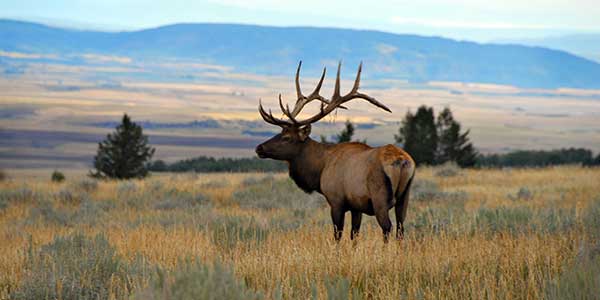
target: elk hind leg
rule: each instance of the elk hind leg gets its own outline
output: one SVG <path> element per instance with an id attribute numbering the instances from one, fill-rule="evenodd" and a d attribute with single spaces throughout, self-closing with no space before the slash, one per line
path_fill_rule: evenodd
<path id="1" fill-rule="evenodd" d="M 403 239 L 404 235 L 404 228 L 403 224 L 406 217 L 406 213 L 408 205 L 409 199 L 410 189 L 413 177 L 411 177 L 405 187 L 401 192 L 396 194 L 395 214 L 396 216 L 396 238 L 399 240 Z"/>
<path id="2" fill-rule="evenodd" d="M 352 223 L 351 236 L 351 240 L 352 240 L 359 234 L 361 223 L 362 217 L 362 213 L 358 211 L 351 211 Z"/>
<path id="3" fill-rule="evenodd" d="M 337 242 L 339 242 L 342 236 L 343 229 L 344 225 L 344 216 L 345 212 L 342 208 L 332 207 L 331 210 L 331 214 L 332 220 L 334 227 L 334 237 Z"/>
<path id="4" fill-rule="evenodd" d="M 392 228 L 392 224 L 389 215 L 389 206 L 391 199 L 391 191 L 386 188 L 381 188 L 376 194 L 376 195 L 372 200 L 374 208 L 376 219 L 382 230 L 384 238 L 384 242 L 387 243 L 389 238 L 390 233 Z"/>

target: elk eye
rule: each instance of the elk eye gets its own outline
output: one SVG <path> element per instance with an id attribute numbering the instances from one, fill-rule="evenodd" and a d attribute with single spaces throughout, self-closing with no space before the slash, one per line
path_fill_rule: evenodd
<path id="1" fill-rule="evenodd" d="M 287 136 L 282 137 L 282 140 L 285 142 L 290 142 L 292 141 L 291 137 Z"/>

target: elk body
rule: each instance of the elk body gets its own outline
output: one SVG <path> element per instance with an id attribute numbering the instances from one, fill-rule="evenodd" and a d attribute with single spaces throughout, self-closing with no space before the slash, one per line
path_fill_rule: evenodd
<path id="1" fill-rule="evenodd" d="M 308 97 L 302 94 L 299 83 L 300 62 L 297 70 L 295 82 L 298 98 L 293 110 L 283 104 L 279 94 L 280 107 L 287 120 L 274 117 L 271 112 L 267 113 L 259 102 L 259 113 L 266 122 L 282 127 L 282 132 L 256 147 L 256 152 L 259 157 L 286 161 L 289 165 L 289 175 L 301 189 L 308 193 L 317 192 L 324 195 L 331 208 L 331 216 L 334 227 L 334 236 L 337 241 L 341 240 L 345 213 L 350 210 L 352 221 L 351 239 L 355 238 L 360 229 L 362 214 L 374 215 L 383 232 L 386 243 L 392 228 L 388 210 L 395 207 L 396 223 L 396 238 L 402 239 L 404 231 L 403 224 L 408 206 L 410 185 L 415 172 L 415 164 L 409 154 L 394 145 L 388 145 L 380 147 L 371 147 L 363 143 L 353 142 L 334 145 L 316 142 L 310 138 L 311 124 L 317 122 L 330 113 L 352 99 L 363 99 L 378 107 L 390 112 L 388 108 L 370 96 L 358 92 L 362 65 L 360 65 L 352 90 L 344 96 L 340 95 L 340 63 L 338 67 L 334 93 L 331 99 L 327 99 L 319 94 L 325 75 L 325 69 L 314 91 Z M 321 101 L 320 111 L 316 115 L 304 120 L 296 119 L 304 106 L 314 100 Z"/>

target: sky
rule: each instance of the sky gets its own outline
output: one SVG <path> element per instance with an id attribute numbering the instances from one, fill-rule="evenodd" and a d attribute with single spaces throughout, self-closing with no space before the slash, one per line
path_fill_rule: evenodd
<path id="1" fill-rule="evenodd" d="M 305 26 L 371 29 L 397 33 L 410 33 L 434 36 L 442 36 L 462 40 L 472 40 L 484 42 L 511 39 L 536 38 L 574 33 L 600 32 L 600 0 L 461 0 L 451 1 L 429 0 L 412 1 L 398 0 L 344 1 L 332 0 L 279 1 L 275 0 L 168 0 L 108 0 L 96 1 L 74 0 L 0 0 L 0 18 L 6 18 L 41 22 L 46 24 L 72 28 L 116 31 L 141 29 L 176 23 L 235 23 L 282 26 Z"/>

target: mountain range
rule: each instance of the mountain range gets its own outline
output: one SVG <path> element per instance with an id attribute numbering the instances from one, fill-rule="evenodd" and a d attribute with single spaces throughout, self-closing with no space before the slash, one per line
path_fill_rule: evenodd
<path id="1" fill-rule="evenodd" d="M 304 27 L 274 27 L 232 24 L 178 24 L 137 31 L 117 32 L 84 31 L 52 27 L 41 24 L 4 19 L 0 21 L 0 51 L 6 52 L 49 54 L 65 57 L 76 54 L 118 55 L 141 61 L 156 60 L 185 60 L 231 67 L 234 71 L 271 75 L 288 75 L 294 71 L 299 60 L 305 61 L 303 72 L 309 75 L 317 75 L 323 65 L 333 66 L 340 60 L 353 68 L 362 60 L 369 69 L 368 76 L 384 79 L 398 79 L 413 82 L 442 81 L 473 82 L 511 85 L 521 87 L 550 88 L 570 87 L 575 88 L 600 88 L 600 63 L 560 50 L 514 44 L 486 44 L 442 38 L 364 30 Z M 0 55 L 0 67 L 2 60 L 15 59 Z"/>

